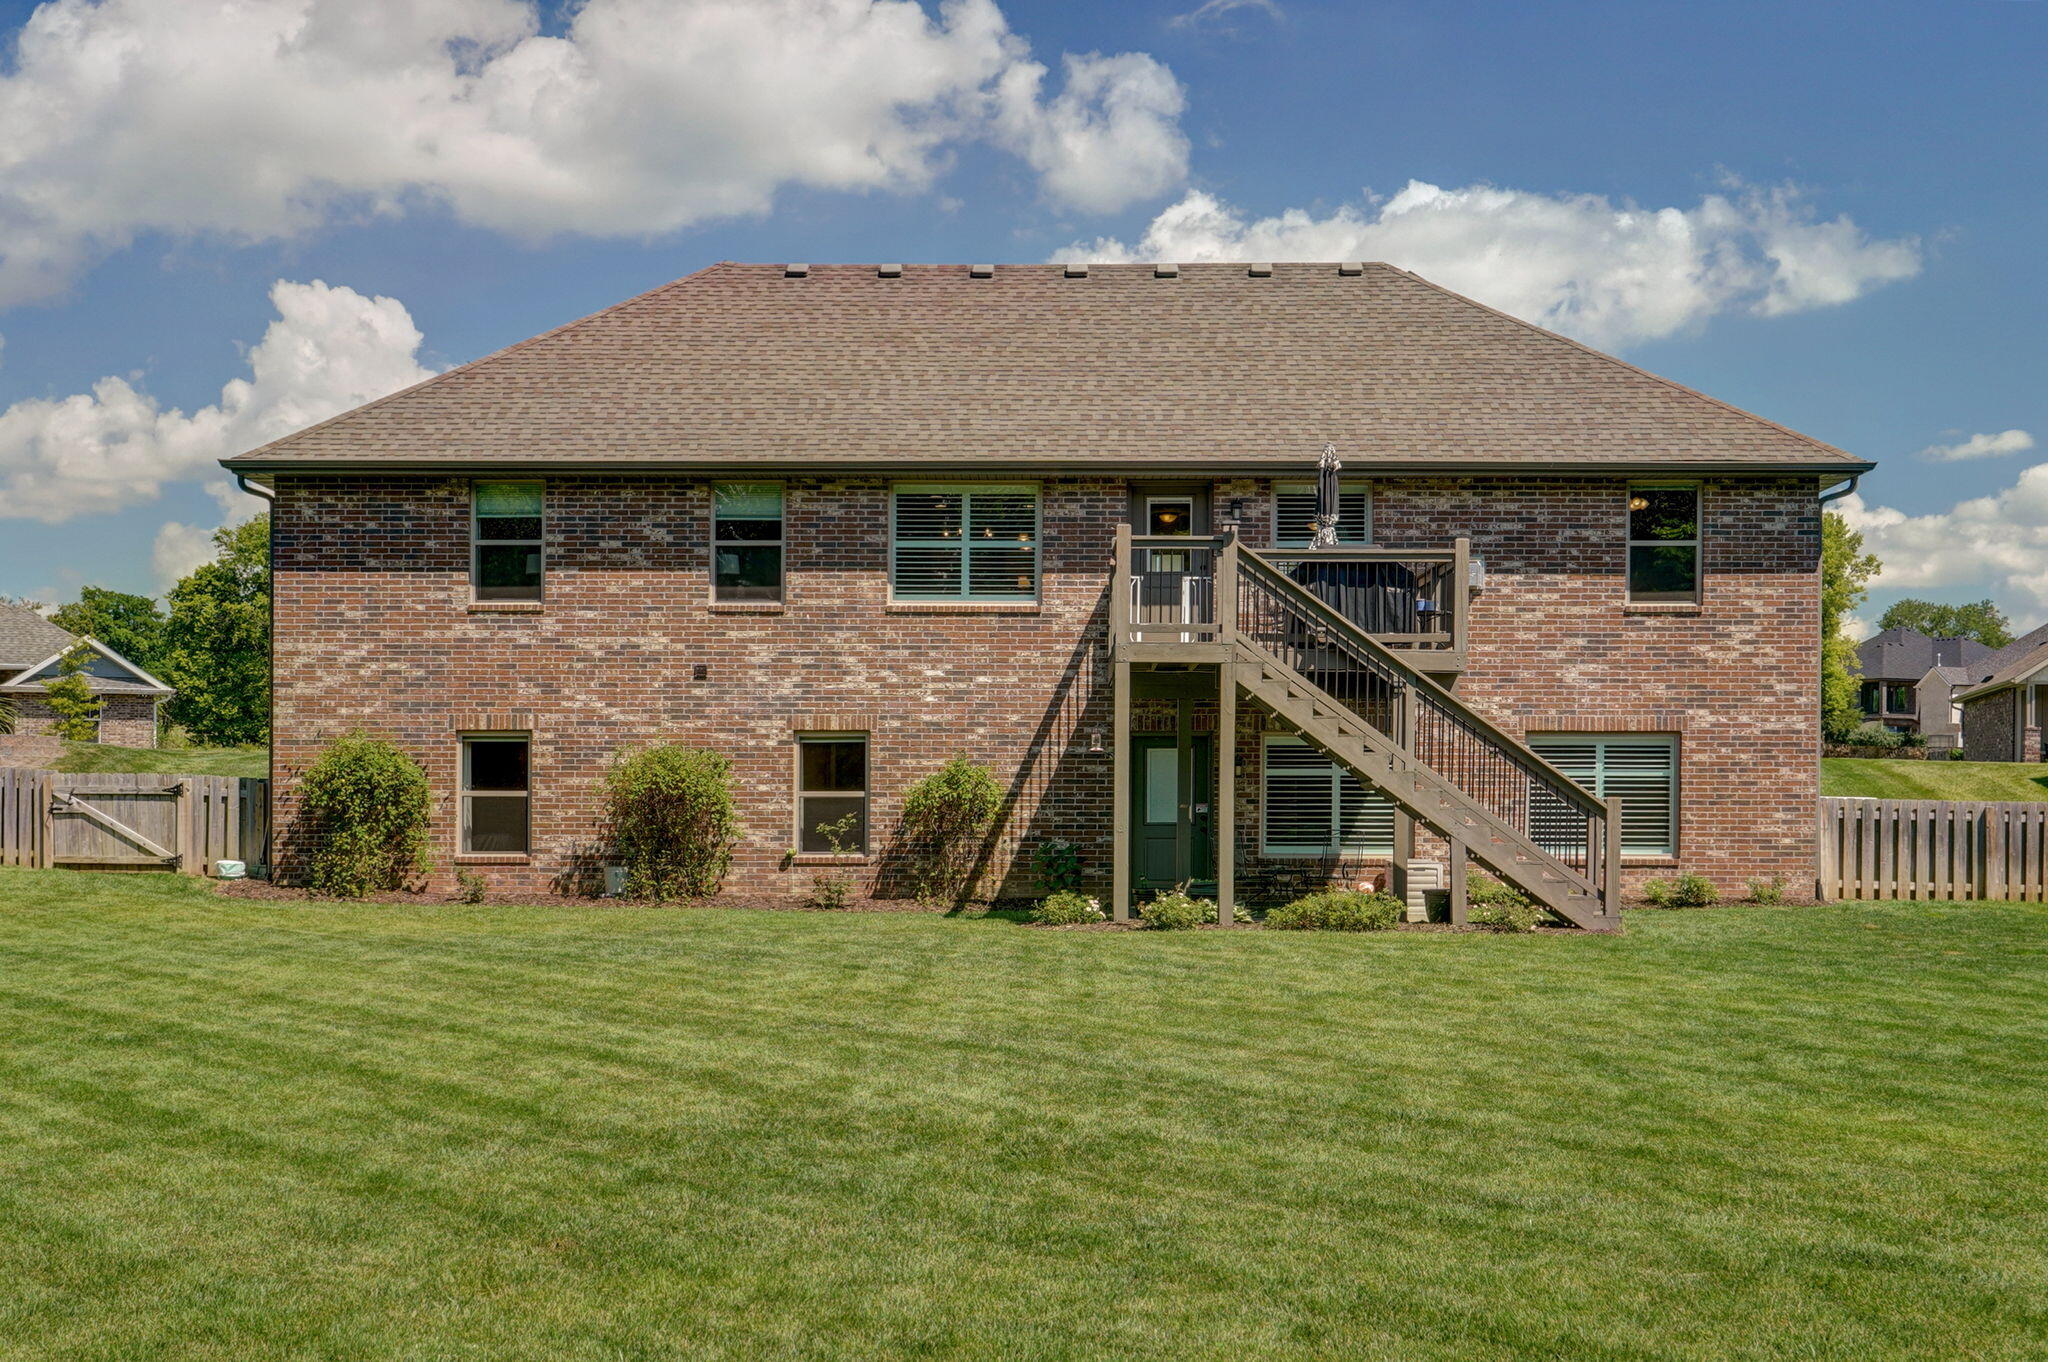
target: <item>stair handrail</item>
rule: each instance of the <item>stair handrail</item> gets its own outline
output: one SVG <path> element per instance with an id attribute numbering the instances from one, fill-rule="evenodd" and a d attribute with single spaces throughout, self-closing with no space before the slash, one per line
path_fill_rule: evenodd
<path id="1" fill-rule="evenodd" d="M 1269 586 L 1280 588 L 1297 608 L 1303 609 L 1398 677 L 1417 694 L 1423 695 L 1469 724 L 1513 762 L 1589 818 L 1604 819 L 1607 811 L 1605 804 L 1521 742 L 1513 738 L 1376 640 L 1328 604 L 1302 589 L 1256 550 L 1238 543 L 1236 556 L 1240 571 L 1264 575 Z M 1238 636 L 1237 591 L 1231 591 L 1231 613 L 1227 618 L 1218 610 L 1218 623 L 1228 636 Z M 1408 748 L 1412 739 L 1401 734 L 1402 745 Z"/>

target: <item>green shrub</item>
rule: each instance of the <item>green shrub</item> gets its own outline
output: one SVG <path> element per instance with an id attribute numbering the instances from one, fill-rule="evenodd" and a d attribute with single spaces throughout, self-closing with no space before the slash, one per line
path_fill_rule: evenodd
<path id="1" fill-rule="evenodd" d="M 428 868 L 428 821 L 432 798 L 425 774 L 413 760 L 390 742 L 356 731 L 329 742 L 298 784 L 300 809 L 312 832 L 308 861 L 310 886 L 321 893 L 344 898 L 398 889 Z"/>
<path id="2" fill-rule="evenodd" d="M 1157 896 L 1138 911 L 1144 927 L 1162 930 L 1179 930 L 1217 922 L 1218 906 L 1214 900 L 1192 897 L 1183 887 Z M 1252 921 L 1249 912 L 1241 907 L 1233 911 L 1233 922 L 1244 924 Z"/>
<path id="3" fill-rule="evenodd" d="M 1468 871 L 1467 882 L 1468 919 L 1470 906 L 1488 907 L 1499 906 L 1518 908 L 1526 908 L 1533 905 L 1533 900 L 1519 890 L 1475 868 Z"/>
<path id="4" fill-rule="evenodd" d="M 1522 898 L 1520 902 L 1500 901 L 1468 906 L 1467 921 L 1469 926 L 1483 930 L 1507 933 L 1533 932 L 1546 916 L 1546 910 Z"/>
<path id="5" fill-rule="evenodd" d="M 70 741 L 88 742 L 97 740 L 103 702 L 91 689 L 84 670 L 95 654 L 83 642 L 66 649 L 58 665 L 58 675 L 43 685 L 43 699 L 57 717 L 52 730 L 55 736 Z"/>
<path id="6" fill-rule="evenodd" d="M 486 882 L 480 874 L 466 868 L 457 868 L 458 899 L 465 904 L 481 904 L 485 899 L 487 891 Z"/>
<path id="7" fill-rule="evenodd" d="M 1719 894 L 1711 881 L 1700 875 L 1688 873 L 1679 876 L 1675 881 L 1657 878 L 1645 882 L 1641 891 L 1645 901 L 1656 907 L 1671 908 L 1687 908 L 1711 906 L 1719 902 Z"/>
<path id="8" fill-rule="evenodd" d="M 1400 921 L 1405 912 L 1405 905 L 1391 894 L 1361 891 L 1330 890 L 1306 895 L 1267 912 L 1265 922 L 1266 927 L 1287 930 L 1362 931 L 1387 930 Z"/>
<path id="9" fill-rule="evenodd" d="M 731 761 L 716 752 L 670 744 L 616 755 L 605 779 L 607 813 L 615 856 L 627 869 L 627 894 L 662 899 L 715 894 L 728 868 L 739 829 L 730 782 Z"/>
<path id="10" fill-rule="evenodd" d="M 1782 905 L 1785 901 L 1786 882 L 1784 875 L 1776 875 L 1767 880 L 1755 878 L 1747 880 L 1748 901 L 1755 904 L 1770 906 Z"/>
<path id="11" fill-rule="evenodd" d="M 14 701 L 9 697 L 0 697 L 0 736 L 14 733 L 17 722 L 17 709 Z"/>
<path id="12" fill-rule="evenodd" d="M 1903 739 L 1901 734 L 1879 723 L 1867 722 L 1856 726 L 1847 736 L 1846 745 L 1876 748 L 1896 748 L 1902 745 Z"/>
<path id="13" fill-rule="evenodd" d="M 1106 917 L 1098 899 L 1084 896 L 1072 890 L 1060 890 L 1047 895 L 1031 912 L 1030 921 L 1043 925 L 1069 925 L 1104 921 Z"/>
<path id="14" fill-rule="evenodd" d="M 1047 837 L 1037 842 L 1032 851 L 1032 867 L 1038 886 L 1047 894 L 1076 889 L 1081 882 L 1081 863 L 1078 845 L 1066 838 Z"/>
<path id="15" fill-rule="evenodd" d="M 981 842 L 994 823 L 1003 803 L 1003 790 L 987 767 L 970 761 L 965 755 L 957 755 L 938 771 L 919 781 L 906 793 L 900 825 L 904 863 L 912 895 L 926 902 L 962 902 L 970 894 Z"/>

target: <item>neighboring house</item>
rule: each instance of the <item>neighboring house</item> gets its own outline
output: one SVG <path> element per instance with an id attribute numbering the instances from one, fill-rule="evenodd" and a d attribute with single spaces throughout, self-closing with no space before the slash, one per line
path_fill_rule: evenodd
<path id="1" fill-rule="evenodd" d="M 2048 625 L 2044 625 L 1969 667 L 1966 683 L 1956 686 L 1955 702 L 1962 711 L 1964 756 L 1973 761 L 2041 761 L 2043 757 L 2040 718 L 2048 709 L 2048 698 L 2041 693 L 2048 684 Z"/>
<path id="2" fill-rule="evenodd" d="M 1619 885 L 1683 866 L 1734 890 L 1756 875 L 1812 884 L 1818 742 L 1819 499 L 1869 463 L 1380 264 L 790 267 L 723 263 L 225 462 L 273 494 L 275 816 L 290 828 L 298 775 L 331 737 L 356 726 L 391 737 L 421 762 L 438 797 L 437 875 L 472 866 L 499 888 L 589 887 L 603 852 L 600 783 L 614 751 L 662 740 L 713 747 L 732 758 L 743 830 L 728 885 L 798 893 L 832 857 L 825 826 L 855 814 L 854 871 L 888 889 L 904 791 L 957 752 L 993 767 L 1010 800 L 984 858 L 989 882 L 1028 892 L 1032 844 L 1064 837 L 1120 910 L 1134 893 L 1187 881 L 1223 897 L 1357 877 L 1412 856 L 1489 865 L 1585 926 L 1613 926 Z M 1324 442 L 1343 458 L 1337 550 L 1305 552 Z M 280 871 L 301 867 L 305 841 L 286 838 Z M 1619 857 L 1604 832 L 1620 800 Z"/>
<path id="3" fill-rule="evenodd" d="M 10 702 L 15 712 L 15 732 L 31 736 L 52 732 L 58 719 L 42 696 L 45 683 L 58 675 L 64 654 L 81 641 L 92 651 L 82 673 L 101 702 L 97 740 L 109 744 L 140 747 L 156 746 L 158 705 L 176 692 L 96 639 L 77 637 L 26 607 L 0 603 L 0 700 Z"/>
<path id="4" fill-rule="evenodd" d="M 1960 731 L 1951 714 L 1950 684 L 1937 675 L 1929 681 L 1929 674 L 1943 668 L 1970 669 L 1996 651 L 1974 639 L 1960 637 L 1938 638 L 1904 627 L 1885 630 L 1859 644 L 1860 708 L 1866 719 L 1903 734 L 1925 733 L 1933 746 L 1937 736 L 1951 738 Z"/>

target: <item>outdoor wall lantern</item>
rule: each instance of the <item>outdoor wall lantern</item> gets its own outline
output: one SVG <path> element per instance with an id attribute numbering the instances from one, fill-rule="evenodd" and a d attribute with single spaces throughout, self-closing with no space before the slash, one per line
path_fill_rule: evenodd
<path id="1" fill-rule="evenodd" d="M 1105 748 L 1103 730 L 1099 726 L 1089 729 L 1089 744 L 1087 750 L 1090 755 L 1101 755 L 1105 753 Z"/>

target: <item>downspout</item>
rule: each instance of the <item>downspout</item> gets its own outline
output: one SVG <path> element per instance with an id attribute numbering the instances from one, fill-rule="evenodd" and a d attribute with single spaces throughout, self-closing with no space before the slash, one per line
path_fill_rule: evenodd
<path id="1" fill-rule="evenodd" d="M 1854 493 L 1857 489 L 1862 473 L 1849 475 L 1846 485 L 1837 490 L 1821 494 L 1818 498 L 1818 504 L 1824 506 L 1833 501 Z"/>
<path id="2" fill-rule="evenodd" d="M 252 483 L 248 474 L 236 471 L 232 473 L 240 490 L 246 493 L 260 498 L 274 505 L 276 495 L 274 488 L 266 487 L 258 483 Z"/>
<path id="3" fill-rule="evenodd" d="M 262 851 L 266 876 L 274 876 L 274 846 L 277 836 L 276 809 L 277 775 L 275 708 L 275 678 L 276 668 L 275 645 L 276 620 L 275 599 L 275 517 L 273 513 L 270 518 L 266 551 L 272 574 L 272 597 L 266 647 L 268 666 L 267 688 L 269 717 L 267 746 L 270 755 L 266 793 L 265 825 L 267 841 Z M 275 511 L 276 489 L 251 481 L 248 474 L 230 469 L 240 490 L 265 501 Z"/>
<path id="4" fill-rule="evenodd" d="M 1848 476 L 1846 483 L 1836 490 L 1820 493 L 1816 504 L 1823 509 L 1831 502 L 1851 494 L 1857 490 L 1862 474 L 1856 473 Z M 1828 639 L 1823 635 L 1818 639 L 1817 660 L 1823 655 Z M 1822 745 L 1824 751 L 1826 739 L 1823 722 Z M 1817 680 L 1824 684 L 1824 676 L 1820 675 L 1817 667 Z M 1820 717 L 1824 720 L 1825 715 L 1823 702 L 1823 712 Z"/>

